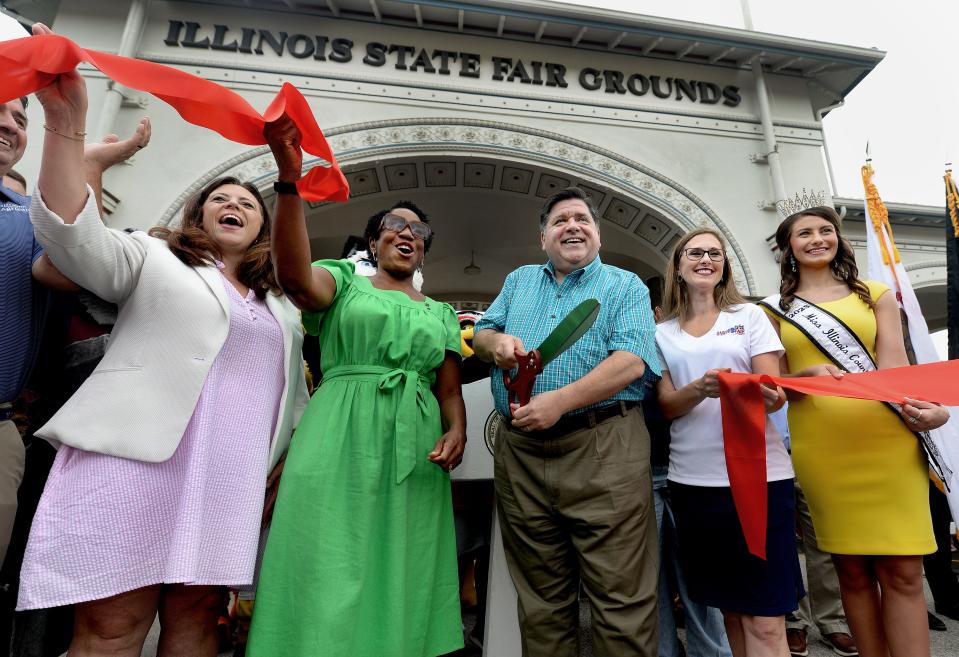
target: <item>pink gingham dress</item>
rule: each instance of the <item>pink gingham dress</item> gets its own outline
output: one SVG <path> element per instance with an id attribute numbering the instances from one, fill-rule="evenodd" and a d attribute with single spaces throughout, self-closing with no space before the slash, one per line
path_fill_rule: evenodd
<path id="1" fill-rule="evenodd" d="M 241 586 L 252 582 L 265 488 L 270 445 L 284 383 L 284 348 L 281 329 L 265 303 L 251 292 L 244 299 L 224 277 L 223 282 L 231 302 L 230 330 L 226 341 L 212 365 L 192 417 L 174 455 L 163 463 L 147 463 L 63 447 L 57 454 L 34 519 L 22 569 L 18 609 L 45 608 L 105 598 L 157 583 Z"/>

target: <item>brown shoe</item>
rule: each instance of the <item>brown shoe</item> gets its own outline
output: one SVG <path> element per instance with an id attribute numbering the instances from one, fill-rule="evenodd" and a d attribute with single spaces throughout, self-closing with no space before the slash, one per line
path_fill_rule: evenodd
<path id="1" fill-rule="evenodd" d="M 859 653 L 858 649 L 853 639 L 850 634 L 843 632 L 827 634 L 823 636 L 823 642 L 833 650 L 837 654 L 843 657 L 857 657 Z"/>
<path id="2" fill-rule="evenodd" d="M 786 632 L 788 649 L 790 653 L 793 657 L 807 657 L 809 653 L 808 648 L 807 635 L 806 630 L 802 629 L 787 628 Z"/>

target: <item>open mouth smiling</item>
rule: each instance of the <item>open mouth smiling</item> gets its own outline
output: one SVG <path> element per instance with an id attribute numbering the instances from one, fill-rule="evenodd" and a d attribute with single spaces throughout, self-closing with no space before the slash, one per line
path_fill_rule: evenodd
<path id="1" fill-rule="evenodd" d="M 413 246 L 407 243 L 400 243 L 395 246 L 396 250 L 400 252 L 400 254 L 407 257 L 411 256 L 416 252 Z"/>
<path id="2" fill-rule="evenodd" d="M 0 137 L 0 145 L 10 148 L 13 148 L 13 143 L 9 140 L 4 137 Z"/>
<path id="3" fill-rule="evenodd" d="M 245 225 L 242 220 L 237 214 L 225 214 L 218 219 L 218 224 L 232 227 L 241 228 Z"/>

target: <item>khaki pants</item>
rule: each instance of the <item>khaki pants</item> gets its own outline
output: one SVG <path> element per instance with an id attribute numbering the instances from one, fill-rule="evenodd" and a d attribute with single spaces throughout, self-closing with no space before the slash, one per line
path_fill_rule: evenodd
<path id="1" fill-rule="evenodd" d="M 501 423 L 496 435 L 495 456 L 495 488 L 506 558 L 517 595 L 524 657 L 578 657 L 577 634 L 579 625 L 578 598 L 581 582 L 591 605 L 594 652 L 599 657 L 656 657 L 658 640 L 656 596 L 659 566 L 658 549 L 649 467 L 650 443 L 640 409 L 635 408 L 588 428 L 545 440 L 511 430 L 507 420 Z"/>
<path id="2" fill-rule="evenodd" d="M 23 442 L 19 432 L 13 421 L 4 419 L 0 424 L 0 566 L 5 558 L 14 524 L 17 508 L 17 492 L 23 476 L 24 470 L 25 455 Z"/>

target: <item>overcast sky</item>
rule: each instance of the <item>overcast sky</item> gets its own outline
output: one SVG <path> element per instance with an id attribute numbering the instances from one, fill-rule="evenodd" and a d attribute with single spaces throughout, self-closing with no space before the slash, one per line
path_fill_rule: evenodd
<path id="1" fill-rule="evenodd" d="M 882 63 L 860 83 L 846 99 L 846 105 L 830 113 L 824 120 L 827 140 L 840 196 L 863 197 L 860 168 L 863 163 L 866 140 L 870 141 L 876 183 L 885 201 L 938 205 L 944 205 L 943 164 L 952 157 L 959 172 L 959 0 L 871 0 L 808 0 L 788 2 L 781 0 L 749 0 L 754 27 L 758 31 L 856 46 L 879 48 L 888 54 Z M 743 23 L 740 0 L 586 0 L 568 4 L 589 5 L 656 16 L 742 28 Z"/>

